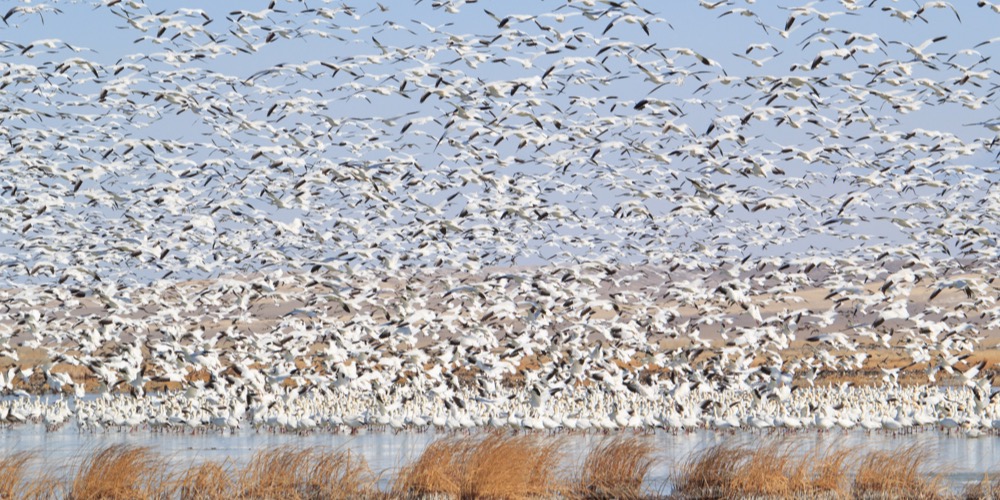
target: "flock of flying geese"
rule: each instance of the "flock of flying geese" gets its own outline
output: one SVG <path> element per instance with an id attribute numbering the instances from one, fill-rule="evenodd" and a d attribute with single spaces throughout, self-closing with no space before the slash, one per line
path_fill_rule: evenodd
<path id="1" fill-rule="evenodd" d="M 271 1 L 229 12 L 112 1 L 22 3 L 3 13 L 0 35 L 0 309 L 0 421 L 97 429 L 347 431 L 493 427 L 525 429 L 914 429 L 939 426 L 975 436 L 1000 427 L 1000 410 L 987 363 L 974 355 L 1000 329 L 997 162 L 1000 146 L 999 73 L 992 62 L 1000 38 L 976 38 L 1000 20 L 1000 4 L 938 1 L 846 0 L 774 5 L 735 0 L 664 3 L 604 0 L 480 3 L 473 0 L 420 0 L 407 4 Z M 880 381 L 876 387 L 830 381 L 860 373 Z M 104 29 L 72 30 L 80 20 Z M 917 372 L 927 383 L 899 383 Z"/>

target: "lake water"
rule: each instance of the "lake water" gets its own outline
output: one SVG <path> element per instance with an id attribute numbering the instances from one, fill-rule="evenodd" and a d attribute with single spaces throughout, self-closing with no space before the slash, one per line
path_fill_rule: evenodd
<path id="1" fill-rule="evenodd" d="M 42 426 L 27 425 L 0 430 L 0 452 L 30 451 L 35 453 L 34 465 L 50 471 L 63 470 L 70 474 L 81 457 L 95 450 L 114 444 L 125 444 L 149 447 L 180 466 L 207 460 L 230 460 L 237 464 L 246 463 L 257 450 L 284 445 L 353 451 L 365 457 L 374 472 L 387 471 L 382 477 L 383 487 L 394 469 L 417 457 L 429 443 L 448 434 L 433 432 L 405 432 L 401 433 L 365 432 L 355 435 L 320 433 L 301 435 L 246 431 L 230 434 L 207 433 L 193 434 L 154 433 L 150 431 L 81 433 L 71 426 L 52 432 L 45 432 Z M 928 452 L 931 472 L 941 472 L 956 487 L 1000 470 L 1000 437 L 969 438 L 962 436 L 950 436 L 933 429 L 907 435 L 869 434 L 860 431 L 824 433 L 804 432 L 786 437 L 798 448 L 804 451 L 832 446 L 848 446 L 863 450 L 891 450 L 915 444 Z M 706 431 L 676 434 L 660 431 L 641 435 L 654 444 L 657 462 L 649 478 L 648 487 L 656 491 L 669 490 L 668 480 L 675 467 L 694 452 L 719 443 L 752 446 L 765 440 L 766 435 L 743 432 L 728 434 Z M 605 436 L 603 434 L 562 434 L 566 442 L 567 466 L 583 459 L 588 449 Z"/>

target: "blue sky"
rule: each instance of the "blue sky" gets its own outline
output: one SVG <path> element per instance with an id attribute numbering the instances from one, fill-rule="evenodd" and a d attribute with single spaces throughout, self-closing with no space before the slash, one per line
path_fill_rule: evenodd
<path id="1" fill-rule="evenodd" d="M 678 259 L 741 258 L 743 254 L 880 253 L 883 245 L 929 245 L 925 234 L 951 213 L 975 212 L 975 225 L 993 229 L 995 221 L 981 213 L 995 179 L 995 153 L 984 149 L 996 132 L 968 124 L 996 120 L 994 44 L 976 45 L 997 35 L 997 13 L 961 3 L 961 23 L 950 8 L 926 8 L 920 19 L 905 21 L 890 14 L 920 9 L 916 2 L 877 1 L 870 7 L 820 20 L 853 2 L 733 2 L 710 9 L 695 1 L 647 2 L 610 10 L 605 2 L 452 2 L 454 14 L 427 2 L 360 3 L 347 10 L 338 2 L 281 2 L 268 14 L 266 2 L 212 3 L 46 3 L 62 12 L 14 13 L 0 30 L 5 46 L 0 63 L 18 73 L 1 91 L 12 105 L 49 114 L 5 114 L 7 143 L 0 181 L 32 196 L 5 196 L 0 205 L 14 215 L 5 229 L 7 281 L 17 281 L 40 264 L 52 264 L 28 280 L 64 277 L 64 269 L 91 265 L 126 280 L 215 275 L 287 266 L 337 265 L 486 265 L 537 264 L 589 258 L 662 264 Z M 931 141 L 942 132 L 974 146 L 967 154 L 907 150 L 906 142 Z M 789 75 L 808 79 L 820 99 L 814 103 L 760 83 Z M 831 53 L 811 68 L 819 53 L 845 48 L 851 33 L 877 33 L 880 41 L 850 43 L 860 50 L 843 60 Z M 791 116 L 794 127 L 774 116 L 735 125 L 749 113 L 773 106 Z M 942 55 L 924 65 L 906 49 L 945 35 L 923 49 Z M 809 162 L 795 152 L 836 147 L 829 162 Z M 750 209 L 777 196 L 795 198 L 795 208 Z M 685 150 L 721 138 L 710 159 L 690 156 Z M 764 159 L 783 172 L 758 176 L 744 169 Z M 984 79 L 958 83 L 963 71 L 945 61 L 984 72 Z M 861 102 L 860 120 L 845 123 L 839 112 Z M 910 95 L 914 110 L 894 109 L 888 100 Z M 965 242 L 959 234 L 943 242 L 950 253 Z M 166 59 L 201 52 L 205 57 L 174 63 Z M 796 6 L 800 10 L 785 37 L 781 32 Z M 750 9 L 755 16 L 723 15 L 730 9 Z M 920 208 L 924 199 L 940 203 L 934 210 Z M 315 188 L 303 198 L 302 179 Z M 38 41 L 60 39 L 51 50 Z"/>

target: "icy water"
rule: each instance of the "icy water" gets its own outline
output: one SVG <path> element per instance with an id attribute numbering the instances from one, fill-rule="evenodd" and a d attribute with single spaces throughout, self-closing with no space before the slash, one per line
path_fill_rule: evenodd
<path id="1" fill-rule="evenodd" d="M 383 487 L 397 468 L 418 456 L 429 443 L 436 439 L 450 434 L 434 432 L 405 432 L 401 433 L 365 432 L 355 435 L 320 433 L 302 435 L 247 431 L 230 434 L 207 433 L 199 434 L 154 433 L 150 431 L 81 433 L 69 426 L 54 432 L 45 432 L 44 427 L 28 425 L 0 430 L 0 452 L 30 451 L 35 453 L 34 464 L 51 472 L 72 473 L 80 458 L 95 450 L 114 444 L 125 444 L 149 447 L 181 467 L 207 460 L 230 460 L 237 464 L 246 463 L 257 450 L 278 446 L 311 447 L 349 451 L 363 455 L 374 472 L 384 472 L 381 480 Z M 819 448 L 848 446 L 861 450 L 890 450 L 916 445 L 928 452 L 930 473 L 942 473 L 956 489 L 968 482 L 981 480 L 984 473 L 1000 472 L 1000 437 L 966 438 L 929 430 L 907 435 L 867 434 L 861 431 L 825 433 L 807 432 L 787 436 L 795 445 L 805 451 Z M 677 466 L 694 452 L 716 444 L 755 445 L 772 436 L 740 432 L 731 434 L 703 431 L 676 434 L 660 431 L 641 435 L 653 442 L 657 461 L 648 479 L 648 488 L 654 491 L 669 491 L 669 477 Z M 584 458 L 588 449 L 606 436 L 604 434 L 561 434 L 566 444 L 566 465 L 575 465 Z"/>

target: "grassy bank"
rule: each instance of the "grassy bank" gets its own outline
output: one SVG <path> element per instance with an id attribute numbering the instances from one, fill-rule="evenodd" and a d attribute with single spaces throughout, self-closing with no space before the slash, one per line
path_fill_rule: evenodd
<path id="1" fill-rule="evenodd" d="M 1000 481 L 985 479 L 958 492 L 950 490 L 940 474 L 928 473 L 931 456 L 924 450 L 910 446 L 889 452 L 836 448 L 800 450 L 789 441 L 766 441 L 755 447 L 716 445 L 679 459 L 667 483 L 649 486 L 647 479 L 655 461 L 653 445 L 641 436 L 607 438 L 594 443 L 585 453 L 570 458 L 565 441 L 551 436 L 487 433 L 472 436 L 442 438 L 430 444 L 418 458 L 393 470 L 373 471 L 357 452 L 283 447 L 261 450 L 245 463 L 208 461 L 179 465 L 146 448 L 117 445 L 100 449 L 64 467 L 37 472 L 30 453 L 16 453 L 0 459 L 0 498 L 139 499 L 413 499 L 478 498 L 503 499 L 556 498 L 575 499 L 730 498 L 1000 498 Z"/>

